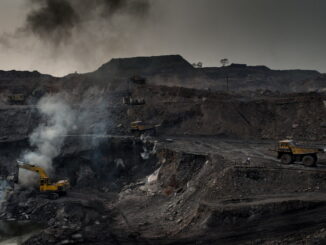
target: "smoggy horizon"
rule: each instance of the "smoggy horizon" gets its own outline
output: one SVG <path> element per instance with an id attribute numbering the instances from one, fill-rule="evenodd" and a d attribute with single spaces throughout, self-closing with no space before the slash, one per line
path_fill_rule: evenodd
<path id="1" fill-rule="evenodd" d="M 278 0 L 274 1 L 260 0 L 241 1 L 237 0 L 204 0 L 200 1 L 188 0 L 165 1 L 161 0 L 139 0 L 121 1 L 99 0 L 90 2 L 86 0 L 42 0 L 5 0 L 0 2 L 0 70 L 33 70 L 57 76 L 62 76 L 76 71 L 80 73 L 93 71 L 113 58 L 180 54 L 190 63 L 202 61 L 204 66 L 221 66 L 219 61 L 223 58 L 228 58 L 231 63 L 242 63 L 250 65 L 264 65 L 272 69 L 296 69 L 315 70 L 326 73 L 326 51 L 324 47 L 326 40 L 326 33 L 324 26 L 326 19 L 326 2 L 321 0 L 310 1 Z"/>

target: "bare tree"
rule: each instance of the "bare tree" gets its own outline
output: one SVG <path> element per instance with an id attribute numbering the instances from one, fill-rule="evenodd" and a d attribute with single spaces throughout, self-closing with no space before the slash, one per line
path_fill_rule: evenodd
<path id="1" fill-rule="evenodd" d="M 224 58 L 220 60 L 220 64 L 221 63 L 223 67 L 229 64 L 229 60 L 226 58 Z"/>

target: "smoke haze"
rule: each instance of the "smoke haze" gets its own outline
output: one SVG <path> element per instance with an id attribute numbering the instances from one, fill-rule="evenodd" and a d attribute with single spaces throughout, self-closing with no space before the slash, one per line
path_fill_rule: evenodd
<path id="1" fill-rule="evenodd" d="M 99 31 L 95 26 L 89 26 L 92 22 L 110 24 L 114 17 L 118 15 L 124 15 L 137 20 L 144 18 L 148 12 L 149 8 L 149 4 L 147 0 L 72 0 L 30 0 L 33 8 L 26 18 L 26 24 L 23 28 L 27 33 L 31 32 L 43 41 L 48 42 L 56 46 L 64 42 L 67 44 L 71 42 L 75 43 L 75 39 L 80 37 L 79 34 L 85 30 L 95 31 L 90 33 L 93 37 L 97 37 L 96 32 Z"/>
<path id="2" fill-rule="evenodd" d="M 38 103 L 37 106 L 40 114 L 45 118 L 45 122 L 39 125 L 30 136 L 29 140 L 32 147 L 36 150 L 27 152 L 23 156 L 23 161 L 44 168 L 47 173 L 51 173 L 53 169 L 52 166 L 52 160 L 60 154 L 61 148 L 64 142 L 65 137 L 70 130 L 73 129 L 75 118 L 76 117 L 74 112 L 65 100 L 64 94 L 57 94 L 43 97 Z M 38 180 L 33 172 L 21 170 L 19 178 L 20 183 L 26 186 L 30 185 L 30 183 Z"/>
<path id="3" fill-rule="evenodd" d="M 103 89 L 92 87 L 82 94 L 81 100 L 76 101 L 73 95 L 66 93 L 62 93 L 51 95 L 46 95 L 39 100 L 37 107 L 42 122 L 32 133 L 29 137 L 30 144 L 33 150 L 25 152 L 22 157 L 23 162 L 43 167 L 50 176 L 53 169 L 53 159 L 60 155 L 63 146 L 65 142 L 66 137 L 72 133 L 83 136 L 87 135 L 84 144 L 96 147 L 99 142 L 99 136 L 106 136 L 107 130 L 112 127 L 110 119 L 110 112 L 107 108 L 109 98 Z M 19 174 L 19 183 L 27 187 L 37 183 L 39 179 L 38 175 L 30 171 L 20 169 Z"/>
<path id="4" fill-rule="evenodd" d="M 180 54 L 191 62 L 203 61 L 204 66 L 219 66 L 219 59 L 228 58 L 230 62 L 254 65 L 265 65 L 275 69 L 314 69 L 326 72 L 325 50 L 326 34 L 324 26 L 326 19 L 326 0 L 276 0 L 272 1 L 262 0 L 156 0 L 141 1 L 130 0 L 4 0 L 0 2 L 0 69 L 22 69 L 35 70 L 56 75 L 65 75 L 72 72 L 86 72 L 94 70 L 112 58 L 174 54 Z"/>
<path id="5" fill-rule="evenodd" d="M 38 0 L 24 0 L 25 5 L 29 11 L 25 13 L 26 17 L 22 24 L 14 30 L 0 33 L 0 50 L 3 48 L 9 57 L 13 52 L 17 55 L 23 54 L 17 62 L 24 65 L 29 64 L 30 68 L 26 69 L 35 70 L 31 67 L 40 66 L 36 68 L 42 72 L 49 73 L 56 75 L 65 75 L 72 72 L 93 70 L 114 56 L 127 56 L 133 52 L 137 43 L 138 35 L 142 35 L 142 30 L 151 19 L 150 14 L 151 5 L 149 0 Z M 19 64 L 15 68 L 19 68 Z"/>

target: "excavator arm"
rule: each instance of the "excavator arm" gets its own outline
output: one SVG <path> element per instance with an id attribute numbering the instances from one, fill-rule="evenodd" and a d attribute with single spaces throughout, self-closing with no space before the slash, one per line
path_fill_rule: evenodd
<path id="1" fill-rule="evenodd" d="M 25 164 L 23 165 L 19 165 L 19 167 L 27 170 L 33 171 L 39 174 L 40 176 L 40 178 L 48 178 L 48 176 L 45 171 L 41 168 L 33 165 Z"/>
<path id="2" fill-rule="evenodd" d="M 45 172 L 43 168 L 30 164 L 25 163 L 18 161 L 17 160 L 18 164 L 18 167 L 24 169 L 38 173 L 40 177 L 40 179 L 49 179 L 49 178 L 46 172 Z"/>
<path id="3" fill-rule="evenodd" d="M 49 178 L 47 174 L 44 169 L 38 166 L 37 166 L 19 161 L 17 161 L 18 165 L 18 168 L 24 169 L 30 171 L 37 173 L 39 176 L 40 181 L 39 183 L 39 187 L 40 191 L 45 191 L 51 186 L 49 182 Z"/>

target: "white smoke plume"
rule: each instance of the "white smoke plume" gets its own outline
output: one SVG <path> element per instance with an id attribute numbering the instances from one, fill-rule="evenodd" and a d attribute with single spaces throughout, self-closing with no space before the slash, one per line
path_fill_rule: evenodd
<path id="1" fill-rule="evenodd" d="M 36 128 L 29 138 L 31 146 L 35 147 L 35 150 L 27 152 L 22 157 L 24 162 L 43 167 L 48 173 L 51 173 L 53 169 L 52 162 L 55 157 L 59 155 L 62 146 L 64 142 L 65 136 L 70 130 L 74 128 L 74 123 L 76 116 L 73 110 L 66 101 L 64 94 L 58 94 L 56 95 L 49 95 L 44 97 L 38 102 L 37 107 L 40 114 L 44 117 L 45 121 Z M 25 186 L 30 185 L 38 180 L 33 172 L 20 169 L 19 176 L 20 183 Z"/>

